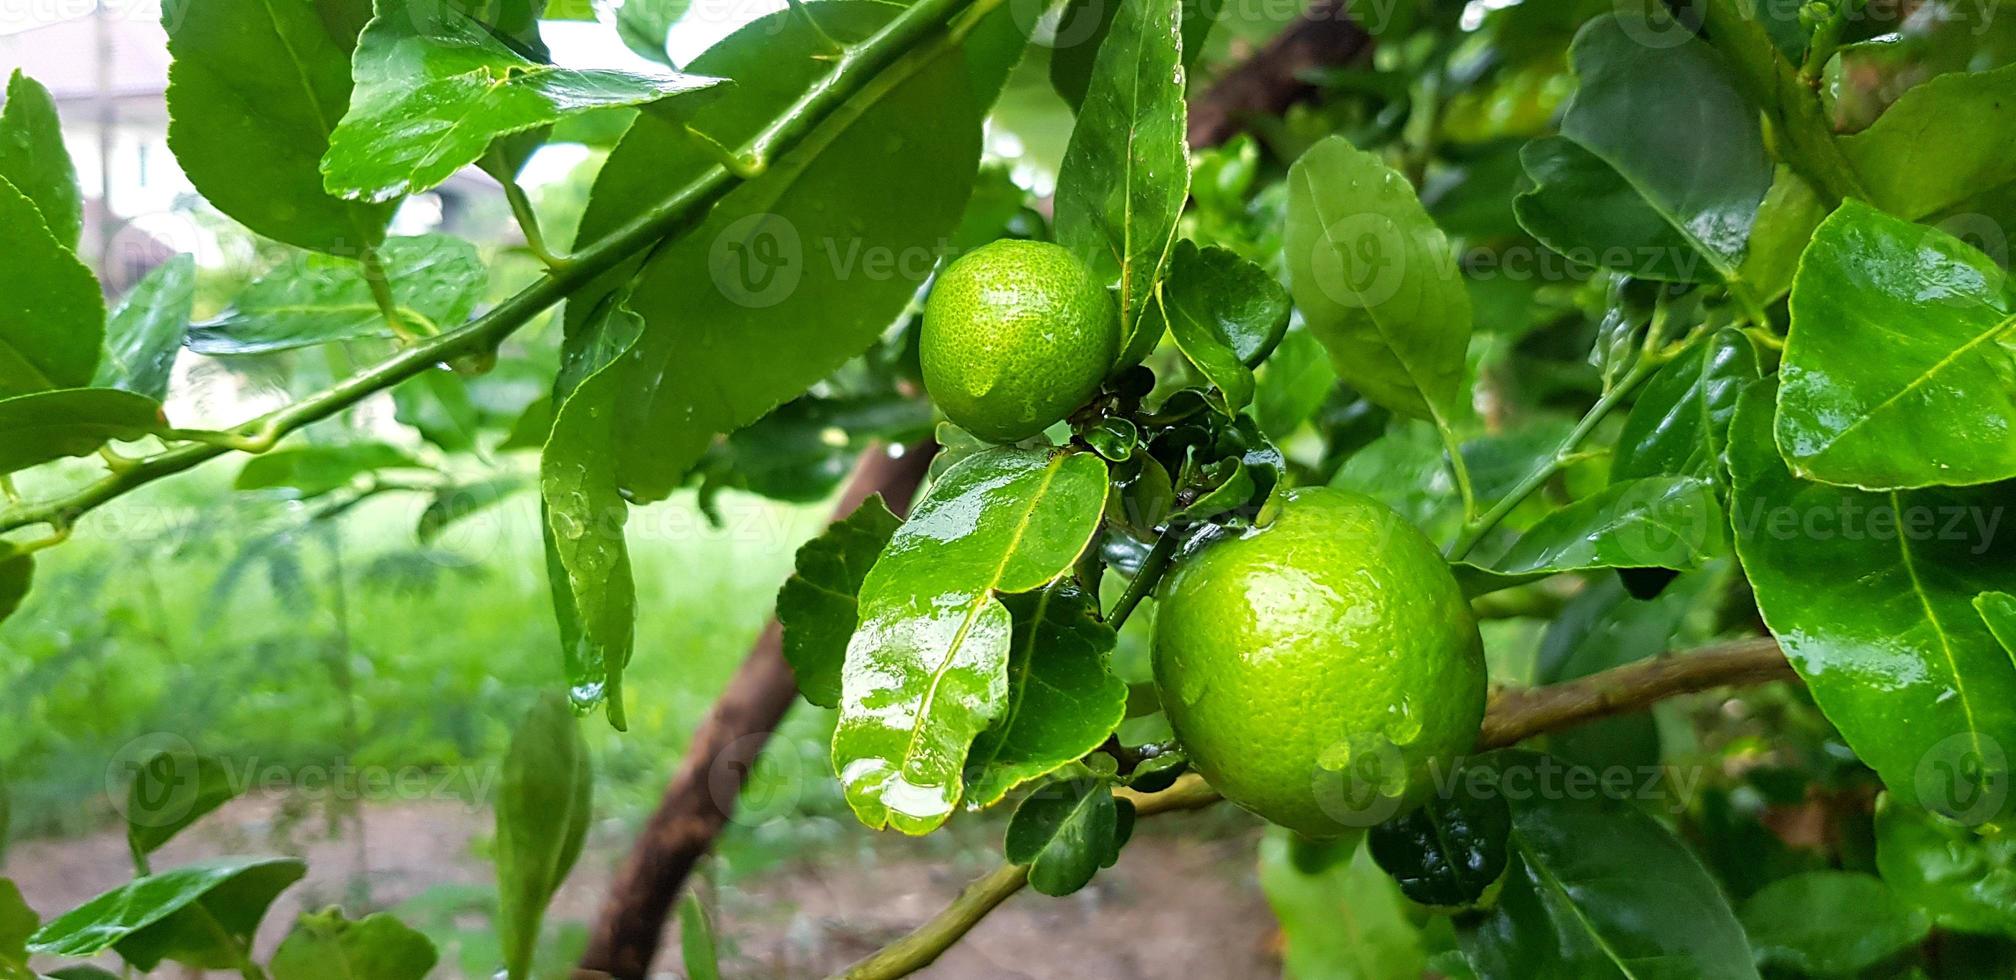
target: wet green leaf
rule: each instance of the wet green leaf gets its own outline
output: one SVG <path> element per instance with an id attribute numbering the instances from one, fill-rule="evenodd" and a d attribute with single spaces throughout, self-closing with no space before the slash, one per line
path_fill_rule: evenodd
<path id="1" fill-rule="evenodd" d="M 858 625 L 858 599 L 863 580 L 902 521 L 892 513 L 879 493 L 868 498 L 856 511 L 801 547 L 797 552 L 795 571 L 779 591 L 776 615 L 782 627 L 782 653 L 791 665 L 800 691 L 808 701 L 823 707 L 837 707 L 840 702 L 842 670 L 849 640 Z"/>
<path id="2" fill-rule="evenodd" d="M 1692 347 L 1658 370 L 1643 386 L 1618 436 L 1611 471 L 1612 482 L 1659 476 L 1721 477 L 1729 421 L 1742 390 L 1761 375 L 1755 348 L 1748 337 L 1735 329 L 1723 329 Z"/>
<path id="3" fill-rule="evenodd" d="M 1158 342 L 1153 317 L 1145 317 L 1170 257 L 1189 184 L 1180 0 L 1114 0 L 1118 8 L 1095 58 L 1089 84 L 1059 171 L 1055 202 L 1055 237 L 1105 281 L 1117 283 L 1122 329 L 1120 366 L 1136 363 Z"/>
<path id="4" fill-rule="evenodd" d="M 1697 477 L 1646 477 L 1612 485 L 1547 515 L 1514 542 L 1505 554 L 1486 564 L 1459 561 L 1454 568 L 1467 593 L 1475 596 L 1564 572 L 1600 568 L 1640 568 L 1695 569 L 1722 551 L 1723 514 L 1710 480 Z"/>
<path id="5" fill-rule="evenodd" d="M 2016 841 L 2003 834 L 1980 834 L 1917 806 L 1901 805 L 1886 795 L 1877 805 L 1875 819 L 1875 861 L 1883 880 L 1899 900 L 1927 912 L 1939 928 L 1972 933 L 2016 935 Z"/>
<path id="6" fill-rule="evenodd" d="M 0 398 L 48 389 L 87 386 L 100 357 L 105 311 L 97 281 L 90 271 L 52 235 L 33 202 L 4 177 L 0 177 L 0 240 L 7 243 L 7 260 L 0 263 Z"/>
<path id="7" fill-rule="evenodd" d="M 629 305 L 651 327 L 611 380 L 622 394 L 611 417 L 621 485 L 639 500 L 658 500 L 675 488 L 717 435 L 754 422 L 867 347 L 902 310 L 934 265 L 937 245 L 958 223 L 978 164 L 981 114 L 1011 60 L 996 62 L 1001 50 L 981 46 L 1014 21 L 1005 5 L 976 26 L 965 47 L 925 64 L 904 63 L 907 79 L 874 91 L 803 150 L 772 162 L 767 172 L 726 196 L 700 227 L 661 248 L 638 277 Z M 782 11 L 754 22 L 692 62 L 693 72 L 747 80 L 693 115 L 692 125 L 726 145 L 740 145 L 833 64 L 817 59 L 821 44 L 790 11 Z M 581 229 L 587 241 L 633 218 L 639 205 L 716 163 L 675 121 L 644 112 L 600 172 Z M 841 40 L 859 40 L 886 21 L 898 7 L 842 1 L 819 5 L 820 24 Z"/>
<path id="8" fill-rule="evenodd" d="M 1022 801 L 1009 821 L 1004 851 L 1009 862 L 1029 866 L 1029 884 L 1039 893 L 1055 897 L 1068 895 L 1084 887 L 1100 869 L 1114 864 L 1124 840 L 1120 833 L 1122 807 L 1131 812 L 1126 819 L 1131 823 L 1132 803 L 1116 800 L 1105 781 L 1093 778 L 1076 778 L 1048 784 Z"/>
<path id="9" fill-rule="evenodd" d="M 189 327 L 194 300 L 195 268 L 193 255 L 180 254 L 157 267 L 132 288 L 108 317 L 104 339 L 105 351 L 91 382 L 93 387 L 116 387 L 159 400 L 166 398 L 172 367 Z"/>
<path id="10" fill-rule="evenodd" d="M 1311 148 L 1290 168 L 1286 253 L 1292 293 L 1310 329 L 1329 351 L 1336 373 L 1371 401 L 1394 411 L 1447 424 L 1463 414 L 1466 401 L 1466 351 L 1471 331 L 1471 305 L 1448 241 L 1422 208 L 1410 184 L 1373 154 L 1359 151 L 1343 138 L 1333 136 Z"/>
<path id="11" fill-rule="evenodd" d="M 1989 71 L 1944 73 L 1909 88 L 1866 129 L 1838 139 L 1840 150 L 1880 208 L 1906 219 L 1924 218 L 1963 202 L 1985 189 L 2016 180 L 2016 65 L 2006 65 Z"/>
<path id="12" fill-rule="evenodd" d="M 18 552 L 10 545 L 0 547 L 0 624 L 4 622 L 18 611 L 32 585 L 34 564 L 32 554 Z M 0 814 L 5 814 L 7 803 L 0 803 Z M 0 802 L 5 800 L 5 792 L 0 793 Z M 0 784 L 0 792 L 4 789 L 4 784 Z"/>
<path id="13" fill-rule="evenodd" d="M 1276 827 L 1263 836 L 1259 850 L 1259 883 L 1285 934 L 1283 973 L 1290 980 L 1419 980 L 1426 966 L 1423 938 L 1411 918 L 1411 908 L 1395 884 L 1358 845 L 1356 836 L 1324 848 L 1324 859 L 1299 866 L 1295 858 L 1297 838 Z"/>
<path id="14" fill-rule="evenodd" d="M 1872 967 L 1922 941 L 1931 926 L 1925 913 L 1900 901 L 1880 879 L 1868 874 L 1833 870 L 1803 873 L 1771 883 L 1744 903 L 1741 920 L 1760 964 L 1791 969 L 1807 975 L 1829 976 L 1853 974 Z"/>
<path id="15" fill-rule="evenodd" d="M 1098 526 L 1107 491 L 1107 467 L 1096 454 L 998 448 L 973 455 L 944 474 L 889 542 L 859 592 L 861 620 L 847 651 L 832 759 L 853 810 L 867 826 L 925 834 L 946 820 L 963 793 L 963 767 L 974 739 L 1008 709 L 1012 614 L 996 595 L 1032 591 L 1068 572 Z"/>
<path id="16" fill-rule="evenodd" d="M 1512 861 L 1496 905 L 1487 912 L 1458 924 L 1465 957 L 1482 980 L 1546 977 L 1611 978 L 1652 977 L 1755 980 L 1758 975 L 1741 927 L 1714 880 L 1676 837 L 1632 804 L 1597 794 L 1562 792 L 1563 781 L 1544 791 L 1542 779 L 1566 780 L 1566 765 L 1529 752 L 1500 752 L 1488 757 L 1499 770 L 1498 786 L 1512 809 Z"/>
<path id="17" fill-rule="evenodd" d="M 30 952 L 63 957 L 90 957 L 111 948 L 141 971 L 151 970 L 165 959 L 197 967 L 236 968 L 240 954 L 234 944 L 247 943 L 274 898 L 306 873 L 304 862 L 291 858 L 230 857 L 201 862 L 142 877 L 99 896 L 44 925 L 28 942 Z M 221 942 L 219 932 L 235 942 Z"/>
<path id="18" fill-rule="evenodd" d="M 319 255 L 295 255 L 241 290 L 221 316 L 191 328 L 187 343 L 192 352 L 216 355 L 260 353 L 364 337 L 391 337 L 395 333 L 375 301 L 361 265 L 350 260 Z M 393 298 L 406 317 L 423 317 L 424 325 L 410 332 L 421 333 L 450 329 L 465 321 L 485 292 L 488 272 L 472 243 L 445 234 L 386 239 L 380 250 Z"/>
<path id="19" fill-rule="evenodd" d="M 18 68 L 9 76 L 4 107 L 0 107 L 0 176 L 33 201 L 47 228 L 60 245 L 74 251 L 79 244 L 83 222 L 81 193 L 74 168 L 64 144 L 55 103 L 48 89 Z"/>
<path id="20" fill-rule="evenodd" d="M 1472 798 L 1459 786 L 1454 794 L 1435 796 L 1409 812 L 1370 829 L 1366 845 L 1374 861 L 1398 882 L 1401 892 L 1414 902 L 1437 907 L 1461 907 L 1477 903 L 1508 868 L 1511 811 L 1502 798 L 1494 794 Z"/>
<path id="21" fill-rule="evenodd" d="M 116 389 L 66 388 L 0 398 L 0 474 L 10 473 L 65 457 L 90 455 L 110 442 L 137 440 L 163 427 L 160 404 L 151 398 Z"/>
<path id="22" fill-rule="evenodd" d="M 1781 373 L 1776 439 L 1795 475 L 1875 490 L 1984 483 L 2016 477 L 2016 303 L 2005 274 L 1989 257 L 1941 231 L 1895 218 L 1860 202 L 1849 201 L 1821 224 L 1801 263 L 1790 301 L 1791 321 Z"/>
<path id="23" fill-rule="evenodd" d="M 333 128 L 344 114 L 351 95 L 351 51 L 371 12 L 370 0 L 329 0 L 316 4 L 259 0 L 164 3 L 162 23 L 169 37 L 168 142 L 183 172 L 210 203 L 257 233 L 306 249 L 353 257 L 381 241 L 397 202 L 367 204 L 341 200 L 325 193 L 320 166 Z"/>
<path id="24" fill-rule="evenodd" d="M 1810 183 L 1790 168 L 1779 166 L 1770 189 L 1761 205 L 1751 232 L 1747 250 L 1738 276 L 1753 287 L 1760 301 L 1771 302 L 1786 294 L 1792 285 L 1799 260 L 1819 223 L 1827 216 L 1828 210 Z"/>
<path id="25" fill-rule="evenodd" d="M 9 970 L 27 975 L 27 941 L 40 925 L 39 917 L 25 902 L 16 884 L 10 879 L 0 878 L 0 976 L 12 976 Z"/>
<path id="26" fill-rule="evenodd" d="M 691 0 L 624 0 L 615 12 L 615 26 L 618 34 L 630 50 L 647 59 L 676 69 L 667 51 L 667 42 L 671 29 L 687 13 Z"/>
<path id="27" fill-rule="evenodd" d="M 223 760 L 184 749 L 167 749 L 148 758 L 139 765 L 128 788 L 125 810 L 129 848 L 138 863 L 192 824 L 239 794 L 230 770 Z"/>
<path id="28" fill-rule="evenodd" d="M 400 449 L 380 442 L 360 442 L 337 445 L 319 445 L 271 451 L 251 458 L 240 471 L 234 485 L 237 490 L 283 489 L 304 500 L 352 485 L 362 475 L 386 469 L 425 469 L 424 465 Z"/>
<path id="29" fill-rule="evenodd" d="M 579 857 L 591 816 L 593 773 L 578 724 L 565 698 L 553 693 L 539 698 L 517 729 L 504 765 L 496 803 L 495 855 L 500 910 L 498 924 L 508 978 L 520 980 L 528 975 L 547 905 Z"/>
<path id="30" fill-rule="evenodd" d="M 349 921 L 334 906 L 319 913 L 304 913 L 273 955 L 269 971 L 274 980 L 424 980 L 439 957 L 431 940 L 384 912 Z"/>
<path id="31" fill-rule="evenodd" d="M 499 505 L 526 486 L 526 480 L 515 474 L 507 474 L 490 479 L 447 487 L 437 491 L 418 519 L 415 530 L 417 539 L 423 543 L 432 543 L 451 525 Z"/>
<path id="32" fill-rule="evenodd" d="M 1280 344 L 1257 371 L 1252 413 L 1264 434 L 1275 440 L 1283 440 L 1318 412 L 1338 380 L 1323 346 L 1309 329 L 1298 328 L 1287 331 Z"/>
<path id="33" fill-rule="evenodd" d="M 1120 4 L 1101 0 L 1071 0 L 1062 9 L 1054 31 L 1049 63 L 1049 77 L 1053 88 L 1070 106 L 1074 113 L 1078 111 L 1090 86 L 1098 51 L 1108 35 Z M 1215 21 L 1212 17 L 1223 8 L 1198 0 L 1183 0 L 1182 19 L 1182 60 L 1187 70 L 1199 55 Z"/>
<path id="34" fill-rule="evenodd" d="M 1161 296 L 1161 307 L 1173 340 L 1188 360 L 1223 394 L 1228 412 L 1236 414 L 1251 401 L 1254 389 L 1252 368 L 1268 357 L 1285 333 L 1290 313 L 1287 293 L 1265 270 L 1228 249 L 1212 246 L 1201 249 L 1186 239 L 1176 245 Z"/>
<path id="35" fill-rule="evenodd" d="M 1688 237 L 1648 203 L 1639 189 L 1601 158 L 1567 137 L 1551 136 L 1529 142 L 1520 150 L 1520 163 L 1533 186 L 1515 195 L 1513 205 L 1519 224 L 1542 243 L 1581 266 L 1605 268 L 1639 278 L 1680 282 L 1716 282 L 1720 277 Z"/>
<path id="36" fill-rule="evenodd" d="M 892 446 L 915 442 L 931 434 L 933 412 L 927 400 L 890 393 L 836 397 L 808 395 L 794 399 L 707 449 L 699 467 L 713 483 L 791 502 L 824 501 L 854 468 L 859 456 L 874 443 Z"/>
<path id="37" fill-rule="evenodd" d="M 1860 757 L 1874 768 L 1895 797 L 1974 823 L 2008 809 L 2009 748 L 2016 745 L 2016 666 L 1971 605 L 1978 593 L 2016 587 L 2016 553 L 1997 532 L 2007 491 L 1996 487 L 1876 493 L 1804 481 L 1790 473 L 1770 434 L 1774 386 L 1759 383 L 1742 396 L 1731 429 L 1729 454 L 1734 483 L 1731 508 L 1739 554 L 1763 617 L 1822 709 Z"/>
<path id="38" fill-rule="evenodd" d="M 1987 624 L 1991 632 L 2005 649 L 2016 655 L 2016 596 L 2006 592 L 1986 592 L 1975 597 L 1973 605 Z"/>
<path id="39" fill-rule="evenodd" d="M 1008 667 L 1008 704 L 1001 715 L 975 739 L 966 761 L 968 804 L 991 807 L 1016 787 L 1057 770 L 1099 747 L 1126 717 L 1127 685 L 1111 672 L 1108 662 L 1116 634 L 1100 620 L 1096 601 L 1070 584 L 1061 583 L 1036 592 L 1003 599 L 1014 621 Z"/>
<path id="40" fill-rule="evenodd" d="M 721 79 L 678 74 L 646 75 L 607 69 L 575 70 L 531 61 L 491 34 L 491 30 L 451 4 L 397 0 L 377 0 L 377 14 L 359 37 L 354 63 L 355 86 L 347 112 L 329 137 L 329 149 L 320 166 L 328 193 L 347 198 L 382 202 L 434 187 L 481 157 L 496 138 L 551 124 L 569 116 L 612 106 L 634 106 L 675 100 L 685 110 L 725 82 Z"/>

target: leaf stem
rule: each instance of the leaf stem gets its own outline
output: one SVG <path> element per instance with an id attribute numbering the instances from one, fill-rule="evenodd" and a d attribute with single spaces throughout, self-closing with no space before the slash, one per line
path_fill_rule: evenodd
<path id="1" fill-rule="evenodd" d="M 358 256 L 363 274 L 374 300 L 388 326 L 402 341 L 411 342 L 415 337 L 405 319 L 389 286 L 389 275 L 383 265 L 382 258 L 377 246 L 366 246 Z"/>
<path id="2" fill-rule="evenodd" d="M 1107 616 L 1109 627 L 1118 632 L 1145 596 L 1155 588 L 1167 572 L 1184 536 L 1180 529 L 1173 525 L 1166 529 L 1153 545 L 1126 589 Z"/>
<path id="3" fill-rule="evenodd" d="M 501 186 L 514 218 L 524 237 L 527 250 L 549 270 L 563 267 L 569 260 L 553 252 L 544 237 L 537 214 L 522 187 L 510 173 L 503 152 L 498 145 L 493 145 L 489 151 Z"/>
<path id="4" fill-rule="evenodd" d="M 466 324 L 415 343 L 320 392 L 235 428 L 232 432 L 263 446 L 307 425 L 336 414 L 385 389 L 459 357 L 486 351 L 598 276 L 665 239 L 692 230 L 716 202 L 746 179 L 719 165 L 693 178 L 626 224 L 572 255 L 571 260 Z M 841 113 L 849 101 L 908 54 L 933 57 L 961 39 L 982 16 L 1007 0 L 922 0 L 902 9 L 873 36 L 846 49 L 833 68 L 751 138 L 743 154 L 751 159 L 770 160 L 805 141 L 823 122 Z M 10 506 L 0 513 L 0 533 L 31 525 L 71 521 L 143 485 L 189 469 L 240 447 L 201 440 L 144 458 L 131 470 L 104 478 L 51 501 Z"/>
<path id="5" fill-rule="evenodd" d="M 1472 480 L 1462 450 L 1460 440 L 1451 425 L 1437 411 L 1434 418 L 1434 423 L 1448 459 L 1448 467 L 1458 489 L 1466 522 L 1477 521 L 1477 503 Z"/>
<path id="6" fill-rule="evenodd" d="M 829 60 L 845 53 L 846 46 L 831 36 L 823 27 L 803 0 L 788 0 L 789 5 L 796 15 L 803 21 L 819 40 L 821 46 L 824 50 L 824 57 L 820 60 Z"/>

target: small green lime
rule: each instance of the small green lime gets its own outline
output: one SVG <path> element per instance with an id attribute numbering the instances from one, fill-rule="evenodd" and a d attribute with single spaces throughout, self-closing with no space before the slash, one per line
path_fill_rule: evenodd
<path id="1" fill-rule="evenodd" d="M 1419 531 L 1383 504 L 1361 495 L 1321 487 L 1289 491 L 1271 525 L 1216 542 L 1180 563 L 1161 588 L 1154 634 L 1153 666 L 1164 709 L 1193 766 L 1224 796 L 1274 822 L 1311 836 L 1332 836 L 1379 822 L 1421 799 L 1429 788 L 1430 765 L 1446 766 L 1474 745 L 1485 708 L 1486 675 L 1475 617 L 1441 554 Z"/>
<path id="2" fill-rule="evenodd" d="M 1010 443 L 1039 433 L 1089 401 L 1112 366 L 1119 344 L 1119 327 L 1113 302 L 1104 286 L 1065 248 L 1051 243 L 1001 239 L 956 259 L 939 277 L 926 304 L 919 344 L 924 383 L 931 397 L 950 420 L 980 438 Z"/>

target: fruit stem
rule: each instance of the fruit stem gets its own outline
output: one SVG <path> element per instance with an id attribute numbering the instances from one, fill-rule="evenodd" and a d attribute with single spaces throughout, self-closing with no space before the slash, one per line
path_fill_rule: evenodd
<path id="1" fill-rule="evenodd" d="M 1171 525 L 1162 534 L 1145 557 L 1128 587 L 1107 616 L 1109 627 L 1118 632 L 1144 597 L 1155 588 L 1166 573 L 1181 543 L 1181 528 Z"/>

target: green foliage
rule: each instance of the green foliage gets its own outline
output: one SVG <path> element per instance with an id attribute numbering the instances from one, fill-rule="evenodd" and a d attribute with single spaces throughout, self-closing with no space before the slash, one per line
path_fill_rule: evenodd
<path id="1" fill-rule="evenodd" d="M 579 857 L 591 816 L 592 773 L 578 724 L 565 699 L 554 693 L 538 700 L 517 730 L 505 762 L 496 805 L 495 854 L 499 886 L 499 927 L 507 976 L 515 980 L 528 975 L 546 906 Z"/>
<path id="2" fill-rule="evenodd" d="M 1178 242 L 1169 269 L 1169 280 L 1160 297 L 1160 310 L 1176 347 L 1221 394 L 1226 412 L 1236 415 L 1252 400 L 1255 383 L 1251 369 L 1265 360 L 1280 342 L 1289 322 L 1290 306 L 1285 290 L 1262 268 L 1219 246 L 1200 251 L 1191 241 Z"/>
<path id="3" fill-rule="evenodd" d="M 1982 835 L 1936 814 L 1886 798 L 1878 803 L 1875 817 L 1876 867 L 1891 892 L 1910 909 L 1925 911 L 1937 927 L 1963 932 L 2016 936 L 2016 842 L 2003 837 Z"/>
<path id="4" fill-rule="evenodd" d="M 465 321 L 483 294 L 488 275 L 472 244 L 442 234 L 387 239 L 376 251 L 387 271 L 386 284 L 401 322 L 394 323 L 376 302 L 366 269 L 350 259 L 297 253 L 246 287 L 219 317 L 192 327 L 187 342 L 190 350 L 204 354 L 257 354 L 356 338 L 433 333 Z"/>
<path id="5" fill-rule="evenodd" d="M 1809 975 L 1831 976 L 1852 974 L 1871 967 L 1923 940 L 1931 924 L 1923 911 L 1901 903 L 1879 879 L 1869 874 L 1839 871 L 1818 871 L 1780 879 L 1750 898 L 1743 907 L 1742 922 L 1760 964 L 1785 967 Z"/>
<path id="6" fill-rule="evenodd" d="M 0 397 L 89 384 L 99 359 L 104 327 L 104 305 L 96 281 L 88 269 L 52 235 L 35 203 L 5 178 L 0 176 L 0 239 L 8 242 L 8 259 L 0 268 L 0 330 Z"/>
<path id="7" fill-rule="evenodd" d="M 201 968 L 235 968 L 246 962 L 246 946 L 273 899 L 305 874 L 305 864 L 293 858 L 219 858 L 152 874 L 101 895 L 43 925 L 28 941 L 29 952 L 56 956 L 89 957 L 111 948 L 129 963 L 146 972 L 165 960 Z"/>
<path id="8" fill-rule="evenodd" d="M 275 489 L 303 499 L 318 497 L 352 485 L 364 475 L 399 469 L 420 469 L 424 466 L 402 450 L 384 443 L 359 441 L 339 445 L 311 446 L 273 451 L 250 459 L 240 470 L 234 485 L 240 491 Z"/>
<path id="9" fill-rule="evenodd" d="M 233 785 L 231 772 L 223 760 L 178 748 L 164 750 L 141 762 L 128 789 L 124 814 L 127 824 L 127 840 L 137 868 L 146 869 L 148 856 L 170 839 L 238 794 L 240 787 Z"/>
<path id="10" fill-rule="evenodd" d="M 1696 343 L 1663 367 L 1645 383 L 1619 433 L 1610 475 L 1613 482 L 1657 476 L 1709 477 L 1721 481 L 1725 476 L 1722 459 L 1727 446 L 1728 425 L 1742 390 L 1760 375 L 1754 344 L 1738 330 L 1725 329 Z"/>
<path id="11" fill-rule="evenodd" d="M 814 705 L 837 708 L 840 700 L 842 674 L 848 642 L 859 622 L 859 596 L 863 581 L 901 523 L 878 493 L 797 551 L 795 573 L 784 583 L 777 596 L 777 617 L 782 629 L 782 653 L 791 665 L 801 693 Z"/>
<path id="12" fill-rule="evenodd" d="M 1007 668 L 1008 696 L 1006 709 L 974 741 L 966 761 L 968 804 L 991 807 L 1017 786 L 1058 770 L 1098 748 L 1126 717 L 1127 686 L 1109 670 L 1108 656 L 1116 640 L 1115 631 L 1101 620 L 1095 599 L 1062 582 L 1039 591 L 1003 598 L 1014 622 Z"/>
<path id="13" fill-rule="evenodd" d="M 1071 894 L 1086 885 L 1101 868 L 1112 866 L 1131 833 L 1134 817 L 1133 804 L 1115 799 L 1109 786 L 1099 778 L 1071 778 L 1052 783 L 1024 799 L 1009 822 L 1006 833 L 1005 850 L 1009 862 L 1029 866 L 1029 883 L 1039 893 L 1055 897 Z"/>
<path id="14" fill-rule="evenodd" d="M 1696 477 L 1649 477 L 1616 483 L 1548 514 L 1513 543 L 1505 553 L 1487 564 L 1459 563 L 1456 571 L 1468 594 L 1475 595 L 1515 586 L 1565 572 L 1613 568 L 1661 568 L 1683 571 L 1696 569 L 1721 552 L 1723 517 L 1710 481 Z"/>
<path id="15" fill-rule="evenodd" d="M 1335 854 L 1326 865 L 1299 867 L 1292 854 L 1299 840 L 1277 828 L 1262 840 L 1259 852 L 1259 881 L 1287 936 L 1283 975 L 1298 980 L 1397 980 L 1421 976 L 1426 964 L 1424 943 L 1410 916 L 1411 908 L 1393 881 L 1359 848 L 1356 837 L 1326 847 Z"/>
<path id="16" fill-rule="evenodd" d="M 26 903 L 13 880 L 0 878 L 0 976 L 12 977 L 27 973 L 27 941 L 40 925 L 39 917 Z"/>
<path id="17" fill-rule="evenodd" d="M 173 363 L 189 329 L 194 300 L 196 270 L 193 255 L 182 254 L 157 267 L 132 288 L 108 316 L 105 331 L 105 352 L 90 383 L 94 387 L 119 388 L 160 401 L 166 397 Z"/>
<path id="18" fill-rule="evenodd" d="M 376 913 L 357 920 L 346 919 L 338 908 L 330 908 L 318 913 L 304 913 L 273 955 L 269 970 L 274 980 L 345 980 L 368 977 L 377 980 L 421 980 L 431 971 L 439 957 L 431 941 L 386 913 Z"/>
<path id="19" fill-rule="evenodd" d="M 1472 798 L 1465 796 L 1435 797 L 1412 811 L 1369 830 L 1366 846 L 1374 861 L 1398 883 L 1401 893 L 1414 902 L 1429 906 L 1460 907 L 1479 902 L 1506 871 L 1510 852 L 1511 813 L 1504 800 L 1494 794 Z"/>
<path id="20" fill-rule="evenodd" d="M 74 168 L 64 145 L 54 100 L 45 87 L 16 68 L 8 79 L 4 108 L 0 108 L 0 177 L 31 199 L 53 237 L 63 248 L 77 249 L 83 224 L 82 201 Z"/>
<path id="21" fill-rule="evenodd" d="M 689 892 L 679 905 L 679 916 L 682 962 L 689 980 L 720 980 L 721 975 L 713 925 L 705 907 L 697 894 Z"/>
<path id="22" fill-rule="evenodd" d="M 1989 70 L 1938 75 L 1905 91 L 1871 126 L 1838 141 L 1841 150 L 1878 207 L 1908 221 L 1932 215 L 1964 202 L 1985 189 L 2016 181 L 2016 126 L 2012 126 L 2012 97 L 2016 97 L 2016 64 Z"/>
<path id="23" fill-rule="evenodd" d="M 0 474 L 11 473 L 64 457 L 83 456 L 94 453 L 109 442 L 137 440 L 165 426 L 160 404 L 152 398 L 115 389 L 91 388 L 68 388 L 33 392 L 0 399 Z"/>

